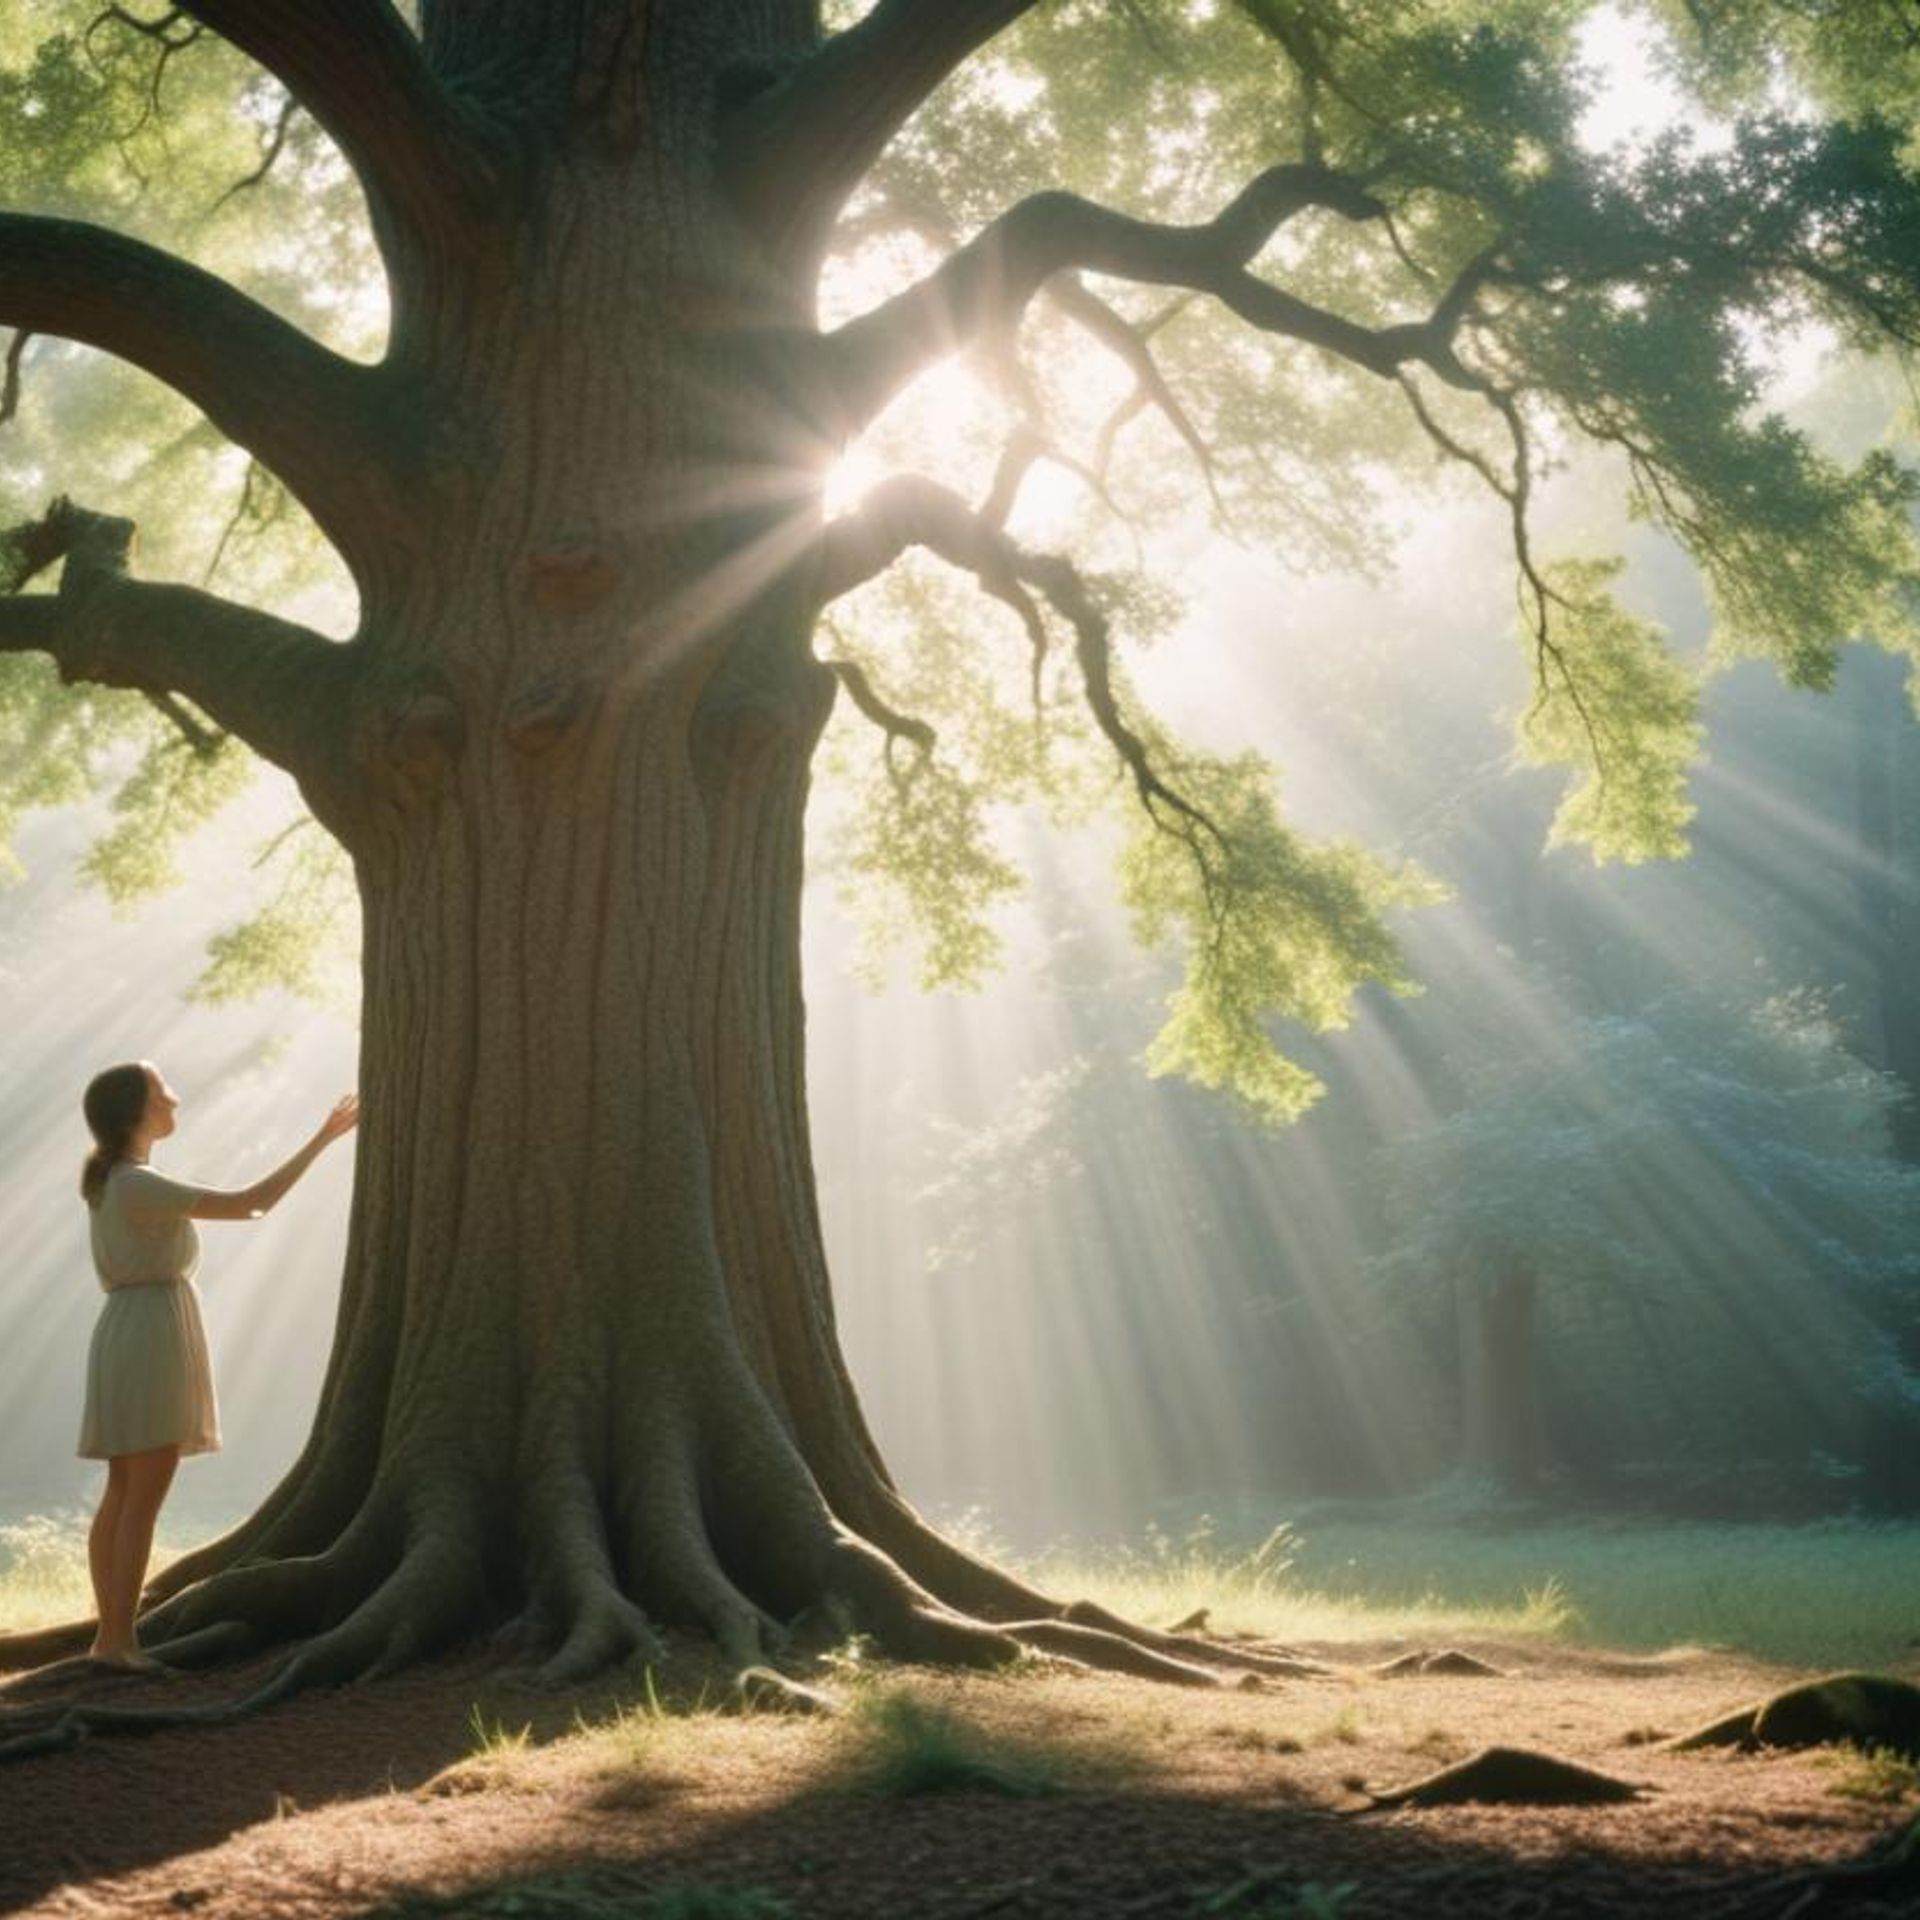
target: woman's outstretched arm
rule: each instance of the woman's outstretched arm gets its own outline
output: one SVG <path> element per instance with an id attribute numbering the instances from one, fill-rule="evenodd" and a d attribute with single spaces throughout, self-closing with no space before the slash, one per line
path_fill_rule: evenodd
<path id="1" fill-rule="evenodd" d="M 279 1167 L 243 1190 L 208 1190 L 189 1208 L 190 1217 L 203 1220 L 240 1220 L 257 1218 L 271 1210 L 301 1177 L 326 1146 L 358 1124 L 358 1096 L 348 1095 L 335 1104 L 312 1137 Z"/>

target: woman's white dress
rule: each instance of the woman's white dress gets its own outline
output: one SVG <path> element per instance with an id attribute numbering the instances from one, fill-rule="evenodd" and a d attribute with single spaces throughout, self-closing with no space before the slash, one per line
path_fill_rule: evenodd
<path id="1" fill-rule="evenodd" d="M 110 1170 L 99 1205 L 91 1210 L 91 1252 L 106 1298 L 91 1339 L 78 1454 L 93 1460 L 175 1444 L 184 1455 L 218 1449 L 221 1441 L 211 1365 L 194 1277 L 199 1261 L 199 1238 L 187 1211 L 206 1189 L 169 1178 L 145 1166 L 122 1162 Z"/>

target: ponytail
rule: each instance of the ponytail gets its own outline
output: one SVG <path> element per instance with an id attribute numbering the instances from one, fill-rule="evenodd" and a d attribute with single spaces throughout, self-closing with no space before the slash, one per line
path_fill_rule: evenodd
<path id="1" fill-rule="evenodd" d="M 132 1134 L 145 1115 L 149 1091 L 148 1071 L 143 1063 L 127 1063 L 107 1069 L 90 1081 L 83 1096 L 83 1113 L 95 1144 L 82 1166 L 79 1191 L 90 1209 L 98 1207 L 111 1169 L 127 1157 Z"/>

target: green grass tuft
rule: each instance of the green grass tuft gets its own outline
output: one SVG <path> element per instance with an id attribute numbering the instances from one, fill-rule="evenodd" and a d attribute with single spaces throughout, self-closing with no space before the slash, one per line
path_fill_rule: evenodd
<path id="1" fill-rule="evenodd" d="M 1867 1745 L 1852 1752 L 1845 1770 L 1829 1789 L 1836 1795 L 1877 1805 L 1898 1806 L 1920 1795 L 1920 1763 L 1892 1749 Z"/>
<path id="2" fill-rule="evenodd" d="M 510 1729 L 497 1717 L 490 1720 L 476 1701 L 470 1708 L 468 1723 L 472 1736 L 469 1758 L 493 1760 L 507 1759 L 527 1749 L 531 1734 L 531 1723 L 525 1723 L 517 1729 Z"/>
<path id="3" fill-rule="evenodd" d="M 579 1920 L 789 1920 L 791 1905 L 767 1889 L 748 1886 L 731 1887 L 690 1882 L 646 1891 L 630 1870 L 589 1866 L 467 1889 L 448 1895 L 409 1895 L 366 1916 L 366 1920 L 427 1920 L 430 1915 L 451 1920 Z"/>
<path id="4" fill-rule="evenodd" d="M 787 1902 L 765 1889 L 749 1887 L 730 1888 L 690 1883 L 679 1887 L 663 1890 L 645 1899 L 632 1913 L 635 1920 L 782 1920 L 793 1911 Z"/>
<path id="5" fill-rule="evenodd" d="M 891 1799 L 946 1792 L 982 1791 L 1009 1797 L 1035 1797 L 1063 1790 L 1067 1768 L 1062 1758 L 1029 1744 L 1015 1744 L 989 1734 L 912 1693 L 891 1689 L 871 1692 L 857 1702 L 849 1721 L 852 1777 L 865 1790 Z"/>

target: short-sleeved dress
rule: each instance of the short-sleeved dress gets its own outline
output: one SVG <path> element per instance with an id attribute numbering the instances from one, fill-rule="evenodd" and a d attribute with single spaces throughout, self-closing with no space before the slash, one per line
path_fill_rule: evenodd
<path id="1" fill-rule="evenodd" d="M 194 1277 L 199 1261 L 199 1238 L 187 1211 L 207 1189 L 166 1177 L 147 1166 L 122 1162 L 109 1171 L 99 1204 L 91 1210 L 91 1252 L 106 1298 L 91 1339 L 78 1454 L 95 1459 L 177 1444 L 182 1454 L 212 1451 L 221 1445 L 213 1376 Z"/>

